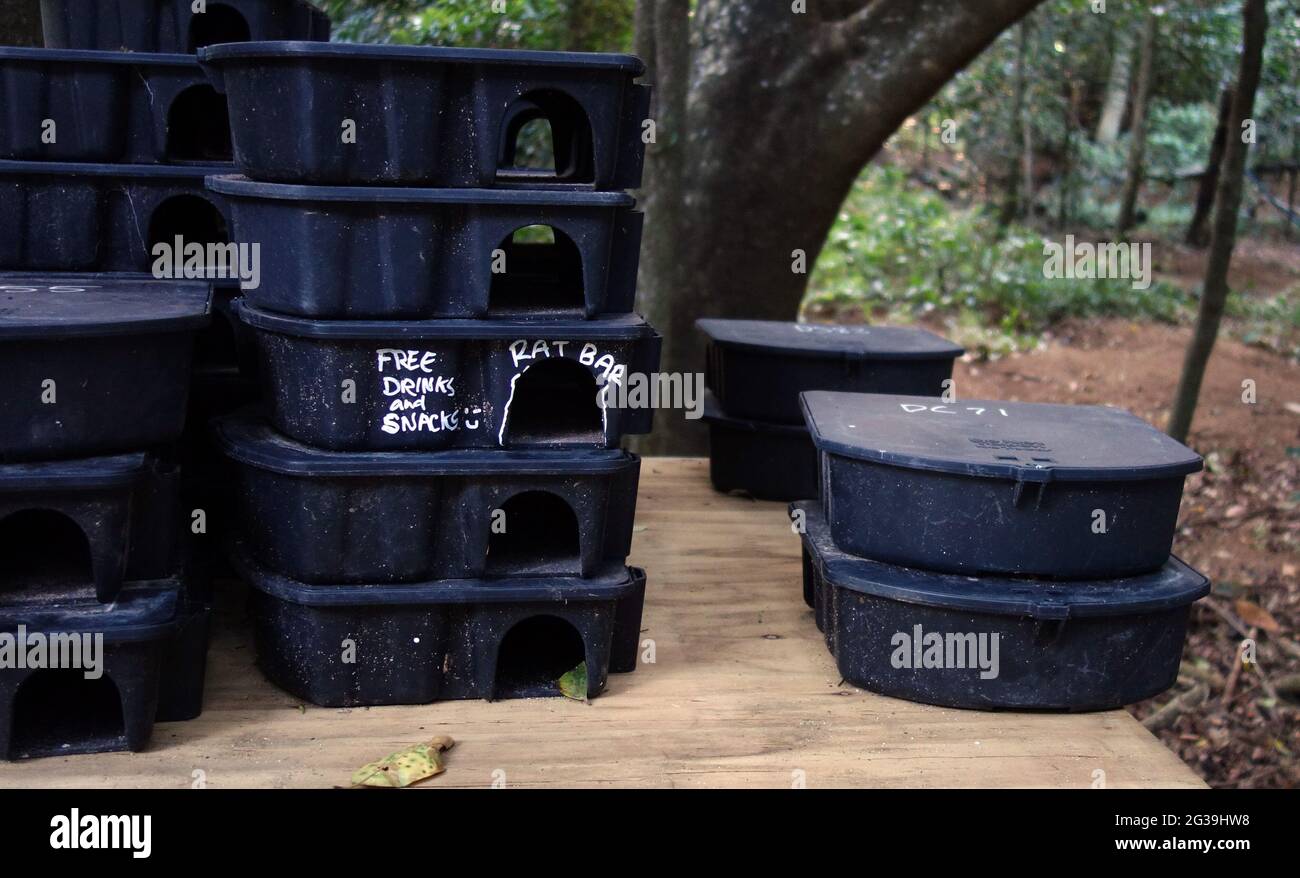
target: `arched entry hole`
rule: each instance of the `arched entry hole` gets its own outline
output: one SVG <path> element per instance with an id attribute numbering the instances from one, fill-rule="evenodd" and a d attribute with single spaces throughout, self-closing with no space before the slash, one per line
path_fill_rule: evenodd
<path id="1" fill-rule="evenodd" d="M 489 311 L 496 315 L 528 313 L 543 313 L 563 315 L 581 315 L 585 309 L 582 256 L 575 242 L 562 231 L 543 225 L 534 225 L 518 229 L 501 243 L 494 254 L 489 303 Z"/>
<path id="2" fill-rule="evenodd" d="M 223 43 L 248 42 L 251 38 L 250 26 L 242 14 L 232 7 L 221 3 L 208 3 L 206 12 L 193 14 L 190 24 L 190 52 L 194 53 L 200 48 Z"/>
<path id="3" fill-rule="evenodd" d="M 538 183 L 553 182 L 584 184 L 595 183 L 591 126 L 586 113 L 578 102 L 565 93 L 554 90 L 539 90 L 524 95 L 507 109 L 501 134 L 498 177 L 506 181 Z"/>
<path id="4" fill-rule="evenodd" d="M 123 714 L 120 696 L 116 686 L 108 676 L 86 680 L 84 669 L 37 670 L 22 683 L 15 697 L 11 743 L 11 750 L 18 756 L 39 756 L 121 748 L 126 744 Z"/>
<path id="5" fill-rule="evenodd" d="M 185 89 L 174 99 L 168 113 L 167 134 L 167 155 L 173 161 L 230 161 L 233 154 L 226 96 L 220 94 L 208 84 L 198 84 Z"/>
<path id="6" fill-rule="evenodd" d="M 498 653 L 494 694 L 496 698 L 544 697 L 560 694 L 558 679 L 585 660 L 585 648 L 581 635 L 569 622 L 553 616 L 536 616 L 517 623 L 503 639 Z"/>
<path id="7" fill-rule="evenodd" d="M 88 539 L 80 526 L 65 514 L 47 509 L 29 509 L 10 514 L 0 521 L 0 583 L 4 602 L 10 604 L 46 604 L 72 599 L 95 599 L 95 590 L 92 559 Z"/>
<path id="8" fill-rule="evenodd" d="M 228 240 L 228 229 L 224 218 L 219 210 L 207 199 L 197 195 L 181 194 L 166 199 L 156 207 L 150 219 L 148 248 L 152 258 L 154 245 L 162 243 L 174 248 L 176 236 L 181 236 L 184 245 L 198 244 L 206 246 L 210 244 L 226 244 Z M 183 264 L 184 253 L 172 256 Z M 223 258 L 228 261 L 231 254 L 226 254 Z"/>
<path id="9" fill-rule="evenodd" d="M 584 365 L 566 358 L 555 358 L 536 362 L 516 378 L 508 409 L 505 442 L 508 446 L 572 443 L 602 444 L 604 439 L 603 422 L 595 377 Z"/>
<path id="10" fill-rule="evenodd" d="M 490 576 L 517 575 L 581 575 L 579 527 L 577 517 L 570 505 L 561 497 L 545 491 L 528 491 L 514 496 L 493 513 L 493 525 L 489 538 L 486 571 Z"/>

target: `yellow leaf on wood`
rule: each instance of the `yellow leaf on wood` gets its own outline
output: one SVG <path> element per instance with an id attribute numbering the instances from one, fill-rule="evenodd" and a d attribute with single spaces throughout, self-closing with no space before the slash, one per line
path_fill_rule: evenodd
<path id="1" fill-rule="evenodd" d="M 403 788 L 442 773 L 445 769 L 442 753 L 455 746 L 452 738 L 443 736 L 392 754 L 379 761 L 369 763 L 352 774 L 353 787 L 358 786 Z"/>

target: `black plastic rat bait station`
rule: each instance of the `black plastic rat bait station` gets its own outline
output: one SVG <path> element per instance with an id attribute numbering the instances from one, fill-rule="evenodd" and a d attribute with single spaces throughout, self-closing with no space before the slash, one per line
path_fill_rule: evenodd
<path id="1" fill-rule="evenodd" d="M 708 338 L 706 384 L 729 416 L 776 423 L 803 424 L 798 394 L 805 391 L 824 390 L 860 393 L 940 396 L 963 349 L 921 328 L 878 326 L 841 326 L 747 320 L 701 319 L 696 326 Z"/>
<path id="2" fill-rule="evenodd" d="M 221 166 L 93 164 L 40 161 L 27 162 L 0 160 L 0 270 L 149 273 L 157 258 L 153 250 L 158 243 L 172 245 L 178 237 L 188 244 L 208 245 L 229 243 L 229 224 L 222 201 L 204 189 L 204 177 L 224 170 Z"/>
<path id="3" fill-rule="evenodd" d="M 213 89 L 193 56 L 0 47 L 0 88 L 6 97 L 6 125 L 0 129 L 0 158 L 13 160 L 127 164 L 184 163 L 214 164 L 231 161 L 232 151 L 225 99 Z"/>
<path id="4" fill-rule="evenodd" d="M 726 415 L 710 393 L 705 400 L 703 419 L 709 428 L 711 482 L 716 490 L 726 493 L 735 492 L 745 494 L 759 500 L 780 501 L 818 496 L 818 455 L 807 428 L 801 425 L 755 421 Z"/>
<path id="5" fill-rule="evenodd" d="M 749 320 L 701 319 L 695 326 L 707 339 L 705 380 L 709 391 L 704 417 L 710 432 L 710 473 L 715 490 L 746 494 L 757 499 L 787 501 L 817 497 L 817 454 L 799 408 L 799 393 L 810 390 L 837 390 L 870 393 L 896 393 L 940 396 L 963 349 L 927 331 L 913 328 L 876 326 L 841 326 Z"/>
<path id="6" fill-rule="evenodd" d="M 49 603 L 64 593 L 76 598 L 91 597 L 111 605 L 126 581 L 168 578 L 182 569 L 186 557 L 179 533 L 181 515 L 177 498 L 179 482 L 175 467 L 143 452 L 110 456 L 7 464 L 0 464 L 0 570 L 7 578 L 2 588 L 9 599 Z"/>
<path id="7" fill-rule="evenodd" d="M 201 713 L 210 611 L 187 600 L 183 586 L 175 580 L 132 583 L 123 589 L 109 609 L 90 600 L 0 605 L 0 653 L 9 652 L 0 675 L 0 758 L 9 760 L 122 750 L 140 751 L 147 746 L 155 723 L 189 720 Z"/>
<path id="8" fill-rule="evenodd" d="M 270 418 L 277 429 L 295 440 L 328 449 L 381 451 L 542 446 L 617 447 L 623 435 L 650 432 L 653 410 L 615 407 L 615 385 L 627 380 L 629 373 L 652 373 L 659 360 L 660 338 L 642 319 L 633 315 L 596 321 L 555 321 L 547 323 L 445 320 L 400 322 L 303 320 L 244 306 L 239 309 L 244 322 L 255 331 Z"/>
<path id="9" fill-rule="evenodd" d="M 1185 476 L 1202 469 L 1200 456 L 1127 412 L 1101 407 L 979 401 L 944 403 L 927 398 L 814 392 L 803 395 L 808 424 L 821 455 L 821 498 L 836 544 L 846 552 L 886 562 L 963 574 L 990 573 L 1063 579 L 1116 578 L 1158 570 L 1169 558 Z"/>
<path id="10" fill-rule="evenodd" d="M 849 555 L 836 546 L 830 527 L 816 502 L 794 504 L 791 515 L 803 534 L 805 599 L 815 608 L 816 621 L 844 679 L 861 688 L 914 701 L 961 708 L 1078 711 L 1116 708 L 1151 697 L 1173 686 L 1178 673 L 1191 603 L 1209 593 L 1208 580 L 1171 556 L 1156 571 L 1120 579 L 1062 582 L 991 577 L 976 578 L 901 567 Z"/>
<path id="11" fill-rule="evenodd" d="M 195 455 L 189 407 L 196 375 L 238 372 L 232 323 L 224 317 L 229 291 L 215 300 L 208 269 L 231 245 L 223 201 L 205 189 L 204 178 L 233 170 L 227 108 L 192 54 L 201 45 L 254 36 L 328 37 L 328 20 L 308 3 L 237 0 L 197 5 L 185 0 L 108 0 L 92 3 L 45 0 L 41 5 L 47 49 L 0 48 L 0 335 L 0 632 L 0 759 L 144 749 L 155 723 L 191 719 L 202 711 L 210 617 L 210 583 L 196 574 L 190 524 L 217 510 L 213 498 L 187 488 Z M 175 271 L 198 248 L 201 272 Z"/>
<path id="12" fill-rule="evenodd" d="M 209 619 L 206 596 L 190 581 L 179 468 L 167 458 L 184 422 L 193 339 L 208 318 L 208 285 L 86 275 L 60 283 L 55 275 L 31 277 L 0 276 L 0 362 L 7 379 L 0 395 L 0 657 L 0 759 L 145 747 L 154 722 L 190 719 L 201 711 Z"/>
<path id="13" fill-rule="evenodd" d="M 272 42 L 213 46 L 199 59 L 229 103 L 235 161 L 243 176 L 216 173 L 206 184 L 230 208 L 233 239 L 263 243 L 261 279 L 230 309 L 255 351 L 264 417 L 243 414 L 215 421 L 212 438 L 230 463 L 238 532 L 231 541 L 231 564 L 249 588 L 259 664 L 273 682 L 314 703 L 329 706 L 422 703 L 443 699 L 597 695 L 610 673 L 634 670 L 646 576 L 628 566 L 640 463 L 620 447 L 624 437 L 650 431 L 653 410 L 634 406 L 616 391 L 658 368 L 662 339 L 633 310 L 643 217 L 626 189 L 640 184 L 649 89 L 635 82 L 645 67 L 629 56 Z M 587 680 L 581 694 L 561 686 L 561 678 Z M 355 662 L 340 660 L 343 641 L 356 644 Z"/>
<path id="14" fill-rule="evenodd" d="M 1184 478 L 1202 465 L 1193 452 L 1126 412 L 1107 408 L 810 391 L 800 397 L 819 454 L 820 502 L 801 502 L 790 508 L 804 547 L 804 595 L 846 680 L 876 692 L 928 703 L 982 709 L 1099 710 L 1143 700 L 1172 686 L 1178 674 L 1190 605 L 1209 591 L 1208 581 L 1170 554 Z"/>
<path id="15" fill-rule="evenodd" d="M 259 422 L 236 418 L 217 422 L 218 439 L 240 470 L 240 514 L 246 546 L 259 562 L 279 573 L 310 583 L 416 582 L 425 580 L 548 575 L 585 576 L 629 554 L 640 461 L 622 450 L 484 451 L 373 454 L 329 452 L 292 442 Z"/>
<path id="16" fill-rule="evenodd" d="M 591 317 L 632 311 L 643 220 L 631 197 L 622 192 L 510 191 L 308 186 L 261 183 L 228 175 L 208 179 L 209 188 L 229 203 L 237 240 L 266 242 L 262 284 L 247 293 L 251 304 L 271 311 L 307 317 L 346 319 L 396 319 L 512 317 Z"/>
<path id="17" fill-rule="evenodd" d="M 518 580 L 470 579 L 396 585 L 306 585 L 272 573 L 236 550 L 235 567 L 251 586 L 258 661 L 272 681 L 296 696 L 326 707 L 420 704 L 440 700 L 545 697 L 561 694 L 556 681 L 577 667 L 585 666 L 585 689 L 570 696 L 592 698 L 604 691 L 608 674 L 635 671 L 645 587 L 644 572 L 615 563 L 587 578 L 540 575 Z M 359 644 L 354 656 L 339 649 L 345 643 Z"/>
<path id="18" fill-rule="evenodd" d="M 157 281 L 100 276 L 63 280 L 57 275 L 0 275 L 0 373 L 6 377 L 0 388 L 0 461 L 33 460 L 99 455 L 166 444 L 179 439 L 184 423 L 195 335 L 208 324 L 211 293 L 207 283 Z"/>
<path id="19" fill-rule="evenodd" d="M 634 82 L 646 70 L 640 59 L 625 55 L 452 48 L 281 42 L 214 46 L 199 55 L 217 89 L 228 96 L 235 133 L 235 158 L 244 174 L 259 180 L 316 184 L 373 184 L 462 188 L 569 186 L 597 189 L 631 189 L 640 187 L 644 155 L 643 124 L 649 116 L 649 87 Z M 350 124 L 365 148 L 339 148 L 340 140 Z"/>
<path id="20" fill-rule="evenodd" d="M 145 747 L 154 722 L 190 719 L 201 711 L 209 621 L 206 598 L 188 579 L 179 469 L 152 454 L 134 452 L 111 456 L 0 463 L 0 657 L 0 759 Z M 62 405 L 71 414 L 78 406 L 72 398 Z M 8 354 L 8 345 L 0 333 L 0 356 Z"/>
<path id="21" fill-rule="evenodd" d="M 45 46 L 50 49 L 90 49 L 136 53 L 194 53 L 208 45 L 259 40 L 329 40 L 331 25 L 327 15 L 305 0 L 211 0 L 198 12 L 193 0 L 46 0 L 40 0 Z"/>

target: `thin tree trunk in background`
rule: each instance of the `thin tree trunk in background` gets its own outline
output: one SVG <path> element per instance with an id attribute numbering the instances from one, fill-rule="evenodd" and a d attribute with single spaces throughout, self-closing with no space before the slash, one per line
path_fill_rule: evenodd
<path id="1" fill-rule="evenodd" d="M 17 46 L 30 46 L 39 47 L 43 46 L 43 37 L 40 14 L 39 0 L 0 0 L 0 45 Z"/>
<path id="2" fill-rule="evenodd" d="M 1285 238 L 1290 241 L 1294 233 L 1296 210 L 1297 181 L 1300 176 L 1300 132 L 1293 126 L 1291 130 L 1292 148 L 1292 167 L 1289 173 L 1289 183 L 1287 203 L 1290 215 L 1284 224 Z"/>
<path id="3" fill-rule="evenodd" d="M 1144 24 L 1141 45 L 1141 58 L 1137 92 L 1134 103 L 1131 130 L 1132 140 L 1117 226 L 1117 235 L 1122 238 L 1135 223 L 1137 202 L 1143 181 L 1148 128 L 1149 104 L 1153 80 L 1158 18 L 1154 13 L 1148 13 Z"/>
<path id="4" fill-rule="evenodd" d="M 1062 167 L 1058 213 L 1058 226 L 1065 229 L 1072 220 L 1072 202 L 1075 150 L 1075 132 L 1078 125 L 1081 91 L 1080 84 L 1071 78 L 1067 86 L 1068 94 L 1064 104 L 1064 120 L 1065 137 L 1063 147 Z"/>
<path id="5" fill-rule="evenodd" d="M 1026 172 L 1024 167 L 1025 155 L 1032 155 L 1032 131 L 1027 124 L 1027 70 L 1029 39 L 1028 20 L 1018 26 L 1018 45 L 1012 109 L 1012 135 L 1009 141 L 1021 151 L 1018 158 L 1013 150 L 1007 175 L 1007 187 L 999 220 L 1000 225 L 1005 226 L 1022 214 L 1026 201 L 1032 198 L 1031 186 L 1026 186 L 1032 171 Z"/>
<path id="6" fill-rule="evenodd" d="M 923 171 L 929 171 L 931 126 L 931 121 L 928 114 L 921 118 L 922 149 L 921 154 L 921 167 Z"/>
<path id="7" fill-rule="evenodd" d="M 1099 144 L 1108 145 L 1115 143 L 1120 135 L 1125 112 L 1127 108 L 1131 78 L 1133 43 L 1131 36 L 1127 31 L 1121 30 L 1117 37 L 1103 109 L 1096 133 L 1096 140 Z"/>
<path id="8" fill-rule="evenodd" d="M 1036 198 L 1036 189 L 1034 175 L 1034 133 L 1031 101 L 1027 92 L 1022 109 L 1022 148 L 1021 171 L 1023 179 L 1021 185 L 1022 192 L 1020 213 L 1022 217 L 1032 219 Z"/>
<path id="9" fill-rule="evenodd" d="M 1218 121 L 1204 175 L 1201 178 L 1193 217 L 1189 225 L 1185 240 L 1189 246 L 1204 247 L 1208 242 L 1206 224 L 1212 212 L 1216 192 L 1218 187 L 1223 159 L 1227 144 L 1230 119 L 1232 114 L 1234 88 L 1230 85 L 1225 87 L 1221 95 Z"/>
<path id="10" fill-rule="evenodd" d="M 1288 205 L 1288 210 L 1293 218 L 1296 213 L 1297 180 L 1300 179 L 1300 173 L 1293 169 L 1289 174 Z M 1287 240 L 1291 239 L 1293 235 L 1294 223 L 1290 220 L 1284 224 L 1285 236 Z"/>
<path id="11" fill-rule="evenodd" d="M 1205 281 L 1192 341 L 1187 351 L 1168 429 L 1169 435 L 1185 443 L 1191 428 L 1207 365 L 1216 341 L 1229 292 L 1228 275 L 1235 247 L 1249 148 L 1243 137 L 1243 122 L 1253 117 L 1257 90 L 1260 82 L 1264 47 L 1267 35 L 1268 17 L 1266 0 L 1246 0 L 1243 7 L 1244 41 L 1231 118 L 1230 131 L 1218 193 Z"/>

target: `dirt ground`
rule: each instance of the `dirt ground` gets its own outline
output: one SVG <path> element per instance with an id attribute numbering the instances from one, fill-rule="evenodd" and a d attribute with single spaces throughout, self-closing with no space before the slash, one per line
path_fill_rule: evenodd
<path id="1" fill-rule="evenodd" d="M 1180 683 L 1171 693 L 1130 708 L 1212 785 L 1226 787 L 1300 787 L 1300 780 L 1300 552 L 1300 364 L 1223 337 L 1212 358 L 1190 444 L 1208 459 L 1207 472 L 1188 479 L 1175 552 L 1215 581 L 1213 594 L 1194 607 Z M 1163 428 L 1190 333 L 1188 328 L 1110 320 L 1061 326 L 1040 350 L 995 361 L 960 363 L 955 377 L 960 397 L 1114 405 L 1126 408 Z M 1256 664 L 1238 662 L 1238 649 L 1247 635 L 1257 643 Z M 1254 381 L 1255 402 L 1243 401 L 1245 381 Z"/>

